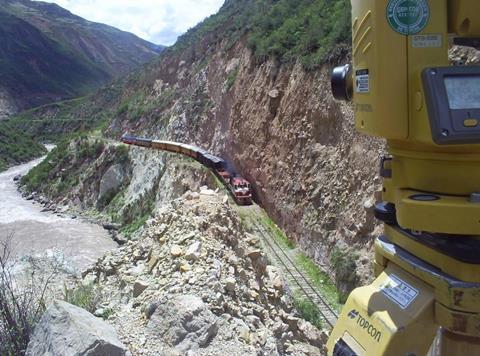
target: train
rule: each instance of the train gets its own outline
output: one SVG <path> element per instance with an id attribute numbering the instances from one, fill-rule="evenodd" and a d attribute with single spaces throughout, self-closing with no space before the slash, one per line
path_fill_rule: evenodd
<path id="1" fill-rule="evenodd" d="M 251 205 L 253 200 L 252 197 L 252 188 L 250 183 L 242 177 L 229 169 L 226 161 L 220 157 L 216 156 L 201 148 L 191 145 L 176 142 L 155 140 L 133 136 L 126 134 L 121 137 L 121 141 L 125 144 L 154 149 L 185 155 L 194 159 L 212 171 L 226 187 L 231 193 L 236 203 L 240 205 Z"/>

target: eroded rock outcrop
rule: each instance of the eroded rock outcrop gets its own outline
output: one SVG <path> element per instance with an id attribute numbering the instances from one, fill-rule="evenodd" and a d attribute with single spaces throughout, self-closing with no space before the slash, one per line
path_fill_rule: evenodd
<path id="1" fill-rule="evenodd" d="M 7 118 L 17 113 L 18 109 L 15 104 L 13 100 L 6 90 L 0 87 L 0 120 L 6 119 Z"/>
<path id="2" fill-rule="evenodd" d="M 108 320 L 117 330 L 121 339 L 133 354 L 156 355 L 226 355 L 283 354 L 306 355 L 322 355 L 326 335 L 298 316 L 288 295 L 284 293 L 285 288 L 283 280 L 276 269 L 270 265 L 260 249 L 258 238 L 246 233 L 239 217 L 222 195 L 202 187 L 199 193 L 188 192 L 182 197 L 160 208 L 154 218 L 148 221 L 137 242 L 131 241 L 103 258 L 91 269 L 84 273 L 84 281 L 93 281 L 102 295 L 103 303 L 97 307 L 112 313 Z"/>
<path id="3" fill-rule="evenodd" d="M 218 318 L 209 309 L 199 296 L 188 295 L 177 295 L 172 298 L 167 298 L 164 302 L 160 302 L 150 319 L 147 326 L 151 331 L 152 335 L 158 335 L 167 345 L 172 347 L 179 352 L 195 351 L 201 347 L 205 347 L 216 335 L 218 331 Z"/>
<path id="4" fill-rule="evenodd" d="M 127 354 L 126 348 L 118 338 L 114 329 L 109 324 L 80 308 L 62 301 L 55 301 L 47 310 L 39 323 L 36 327 L 28 347 L 26 354 L 28 356 L 71 356 L 75 355 L 96 356 L 123 356 Z"/>

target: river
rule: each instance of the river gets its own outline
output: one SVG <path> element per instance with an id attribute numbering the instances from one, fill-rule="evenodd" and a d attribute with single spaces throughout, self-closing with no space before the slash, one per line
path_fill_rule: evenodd
<path id="1" fill-rule="evenodd" d="M 41 162 L 44 157 L 31 162 L 14 167 L 0 174 L 0 242 L 9 241 L 12 257 L 19 258 L 26 256 L 38 256 L 44 254 L 50 255 L 61 254 L 75 272 L 82 271 L 92 264 L 107 251 L 114 249 L 117 245 L 110 237 L 107 231 L 100 226 L 81 219 L 73 219 L 69 217 L 60 217 L 51 212 L 42 212 L 43 207 L 34 201 L 24 199 L 18 191 L 13 177 L 26 174 L 33 167 Z M 0 258 L 2 252 L 0 247 Z"/>

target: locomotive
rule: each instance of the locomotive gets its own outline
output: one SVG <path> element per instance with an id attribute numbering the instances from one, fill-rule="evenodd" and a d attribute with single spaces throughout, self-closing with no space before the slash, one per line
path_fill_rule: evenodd
<path id="1" fill-rule="evenodd" d="M 169 152 L 182 154 L 192 158 L 211 170 L 227 188 L 231 193 L 238 205 L 252 205 L 252 190 L 251 185 L 247 180 L 240 176 L 229 170 L 227 162 L 221 158 L 211 154 L 204 149 L 191 145 L 168 141 L 163 141 L 137 137 L 129 135 L 123 135 L 120 140 L 126 144 L 155 149 Z"/>

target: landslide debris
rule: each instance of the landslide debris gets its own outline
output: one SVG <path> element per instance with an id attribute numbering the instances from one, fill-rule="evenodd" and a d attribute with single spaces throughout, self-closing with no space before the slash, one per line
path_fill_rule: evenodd
<path id="1" fill-rule="evenodd" d="M 62 301 L 55 301 L 45 312 L 35 330 L 28 345 L 26 356 L 51 355 L 79 355 L 100 356 L 104 355 L 113 356 L 123 356 L 127 354 L 125 346 L 119 341 L 114 329 L 102 320 L 97 318 L 83 309 Z"/>
<path id="2" fill-rule="evenodd" d="M 138 241 L 131 241 L 98 261 L 96 265 L 84 273 L 84 283 L 94 282 L 105 301 L 95 314 L 102 315 L 105 309 L 111 311 L 108 321 L 115 327 L 122 341 L 134 355 L 255 355 L 259 354 L 278 355 L 282 354 L 309 355 L 323 354 L 326 335 L 307 322 L 298 317 L 276 269 L 269 265 L 264 255 L 260 250 L 258 238 L 245 232 L 238 216 L 230 206 L 225 196 L 204 188 L 198 193 L 187 192 L 181 199 L 175 200 L 159 209 L 154 217 L 147 222 Z"/>

